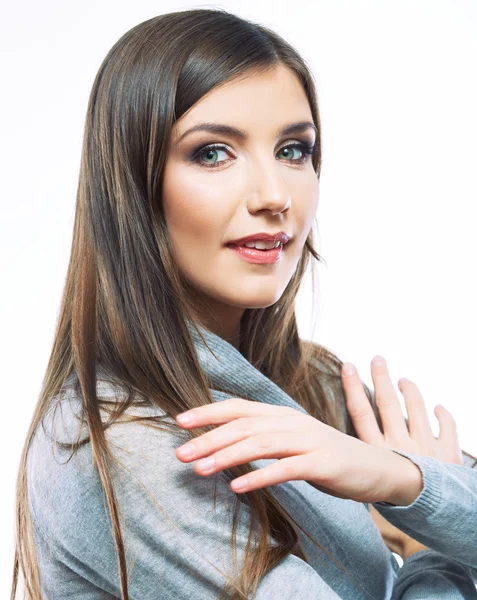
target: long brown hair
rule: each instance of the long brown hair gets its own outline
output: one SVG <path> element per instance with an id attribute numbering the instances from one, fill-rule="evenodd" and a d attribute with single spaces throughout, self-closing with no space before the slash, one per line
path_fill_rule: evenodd
<path id="1" fill-rule="evenodd" d="M 61 392 L 69 375 L 75 374 L 89 435 L 93 464 L 97 467 L 111 514 L 119 571 L 122 600 L 129 599 L 124 540 L 119 526 L 118 509 L 109 463 L 111 459 L 101 415 L 103 406 L 96 389 L 98 370 L 105 369 L 127 396 L 113 413 L 112 421 L 120 417 L 138 394 L 173 417 L 186 410 L 213 402 L 206 376 L 202 373 L 187 324 L 197 318 L 187 299 L 190 291 L 174 260 L 161 204 L 162 175 L 173 124 L 211 89 L 232 79 L 284 65 L 291 69 L 304 87 L 318 133 L 317 150 L 312 159 L 318 179 L 321 166 L 321 130 L 314 80 L 303 59 L 283 38 L 268 29 L 220 9 L 197 9 L 160 15 L 134 26 L 115 43 L 101 64 L 92 89 L 87 110 L 71 254 L 52 351 L 21 458 L 17 484 L 16 513 L 16 546 L 11 599 L 15 597 L 19 573 L 23 574 L 27 599 L 41 600 L 40 580 L 27 492 L 26 463 L 30 441 L 52 398 Z M 271 307 L 245 310 L 241 322 L 240 351 L 252 364 L 299 402 L 312 416 L 351 435 L 357 436 L 346 413 L 341 378 L 341 360 L 325 347 L 298 338 L 294 301 L 311 257 L 324 263 L 315 249 L 311 230 L 296 270 L 281 298 Z M 261 540 L 246 553 L 240 581 L 229 580 L 220 597 L 231 591 L 233 600 L 254 596 L 261 577 L 291 552 L 306 561 L 295 527 L 302 529 L 266 488 L 246 493 L 252 516 L 249 539 L 258 529 Z M 228 469 L 235 478 L 252 470 L 250 463 Z M 240 503 L 236 496 L 231 544 L 234 537 Z M 379 422 L 379 416 L 371 391 L 364 386 Z M 208 426 L 189 432 L 193 438 L 214 427 Z M 270 534 L 281 544 L 271 549 L 266 542 Z"/>

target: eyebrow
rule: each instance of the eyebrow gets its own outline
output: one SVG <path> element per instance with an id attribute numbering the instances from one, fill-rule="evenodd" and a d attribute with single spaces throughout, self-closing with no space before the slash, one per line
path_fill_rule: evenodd
<path id="1" fill-rule="evenodd" d="M 218 123 L 208 122 L 203 122 L 195 125 L 182 134 L 176 141 L 176 145 L 188 135 L 194 132 L 201 131 L 206 131 L 210 133 L 226 135 L 233 137 L 245 143 L 249 138 L 248 134 L 242 130 L 232 126 Z M 285 126 L 279 130 L 278 137 L 286 135 L 301 133 L 309 129 L 311 129 L 315 131 L 316 136 L 318 136 L 318 130 L 314 123 L 307 121 L 303 121 L 301 122 L 293 123 Z"/>

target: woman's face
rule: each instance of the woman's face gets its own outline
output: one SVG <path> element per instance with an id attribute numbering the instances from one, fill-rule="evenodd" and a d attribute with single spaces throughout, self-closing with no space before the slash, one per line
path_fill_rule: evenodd
<path id="1" fill-rule="evenodd" d="M 235 331 L 244 309 L 270 306 L 280 298 L 295 271 L 317 210 L 319 194 L 319 184 L 310 156 L 305 153 L 303 144 L 313 146 L 316 141 L 316 132 L 307 98 L 296 76 L 286 68 L 281 66 L 265 74 L 250 74 L 242 80 L 229 82 L 207 94 L 175 123 L 165 167 L 163 186 L 163 200 L 166 221 L 178 265 L 194 291 L 194 300 L 220 324 L 220 333 Z M 250 262 L 226 244 L 234 240 L 262 232 L 274 234 L 283 231 L 292 237 L 283 247 L 280 258 L 272 262 Z M 235 128 L 243 132 L 243 136 L 199 130 L 187 134 L 188 130 L 206 122 Z M 291 133 L 280 134 L 280 130 L 291 125 L 305 122 L 311 124 Z M 221 147 L 207 148 L 212 143 Z"/>

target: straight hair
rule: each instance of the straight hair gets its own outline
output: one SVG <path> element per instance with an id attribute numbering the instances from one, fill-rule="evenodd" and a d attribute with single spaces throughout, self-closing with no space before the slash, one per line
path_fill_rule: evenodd
<path id="1" fill-rule="evenodd" d="M 115 423 L 139 397 L 163 410 L 168 417 L 213 402 L 206 375 L 202 372 L 187 323 L 198 318 L 188 298 L 191 292 L 175 261 L 165 221 L 161 197 L 164 165 L 174 123 L 207 93 L 227 82 L 284 66 L 293 72 L 305 91 L 318 133 L 316 151 L 311 159 L 319 180 L 322 157 L 320 120 L 314 80 L 304 60 L 290 44 L 270 29 L 220 9 L 196 9 L 164 14 L 142 22 L 125 33 L 108 52 L 94 80 L 87 109 L 70 258 L 50 357 L 21 457 L 16 488 L 16 542 L 11 599 L 15 598 L 19 573 L 23 574 L 27 600 L 41 600 L 41 587 L 27 487 L 27 454 L 34 432 L 41 423 L 52 398 L 61 397 L 67 378 L 75 374 L 75 387 L 89 435 L 80 444 L 90 443 L 93 465 L 98 471 L 112 520 L 122 600 L 128 600 L 128 576 L 118 507 L 110 465 L 114 458 L 108 446 L 102 414 L 109 413 L 108 427 Z M 358 437 L 347 414 L 344 425 L 339 415 L 347 410 L 341 380 L 342 361 L 326 347 L 299 338 L 294 302 L 310 260 L 314 293 L 315 288 L 314 261 L 325 262 L 315 249 L 311 229 L 295 272 L 280 299 L 270 307 L 246 309 L 241 320 L 240 351 L 249 362 L 299 403 L 313 417 L 348 434 Z M 297 526 L 346 572 L 345 568 L 286 511 L 266 487 L 244 494 L 251 511 L 250 533 L 242 570 L 238 578 L 224 574 L 228 582 L 217 600 L 255 598 L 257 586 L 265 574 L 290 553 L 308 561 L 297 534 Z M 96 385 L 99 371 L 105 370 L 123 397 L 114 410 L 97 395 Z M 249 463 L 227 469 L 232 479 L 254 470 Z M 235 497 L 231 544 L 233 548 L 241 502 Z M 382 431 L 382 425 L 373 394 L 363 385 Z M 209 425 L 189 432 L 192 438 L 214 429 Z M 271 548 L 266 541 L 270 535 L 280 544 Z M 80 445 L 70 444 L 73 454 Z"/>

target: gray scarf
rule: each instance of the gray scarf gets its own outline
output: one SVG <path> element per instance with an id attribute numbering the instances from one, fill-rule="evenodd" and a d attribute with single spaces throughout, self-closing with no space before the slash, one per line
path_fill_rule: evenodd
<path id="1" fill-rule="evenodd" d="M 209 379 L 212 385 L 211 392 L 214 400 L 218 401 L 234 397 L 243 398 L 275 405 L 291 407 L 303 413 L 308 414 L 306 410 L 294 400 L 272 381 L 255 368 L 234 346 L 219 336 L 199 325 L 197 327 L 206 340 L 206 346 L 194 326 L 187 324 L 192 335 L 199 360 L 202 369 Z M 228 394 L 215 388 L 224 388 L 232 392 Z"/>
<path id="2" fill-rule="evenodd" d="M 308 415 L 305 409 L 273 382 L 259 371 L 231 344 L 219 336 L 196 324 L 208 344 L 205 345 L 195 328 L 188 323 L 189 330 L 192 335 L 202 370 L 209 378 L 213 386 L 211 393 L 215 401 L 219 401 L 233 397 L 244 398 L 279 406 L 288 406 Z M 334 400 L 340 409 L 341 421 L 340 430 L 349 434 L 352 428 L 350 419 L 344 407 L 344 398 L 340 401 Z M 371 402 L 379 427 L 383 431 L 382 421 L 377 407 L 374 390 L 371 389 Z M 477 462 L 471 454 L 463 451 L 464 465 L 471 468 L 477 468 Z M 213 387 L 221 387 L 230 390 L 228 394 Z M 329 387 L 330 398 L 333 394 L 333 390 Z M 409 420 L 405 416 L 406 426 Z"/>

